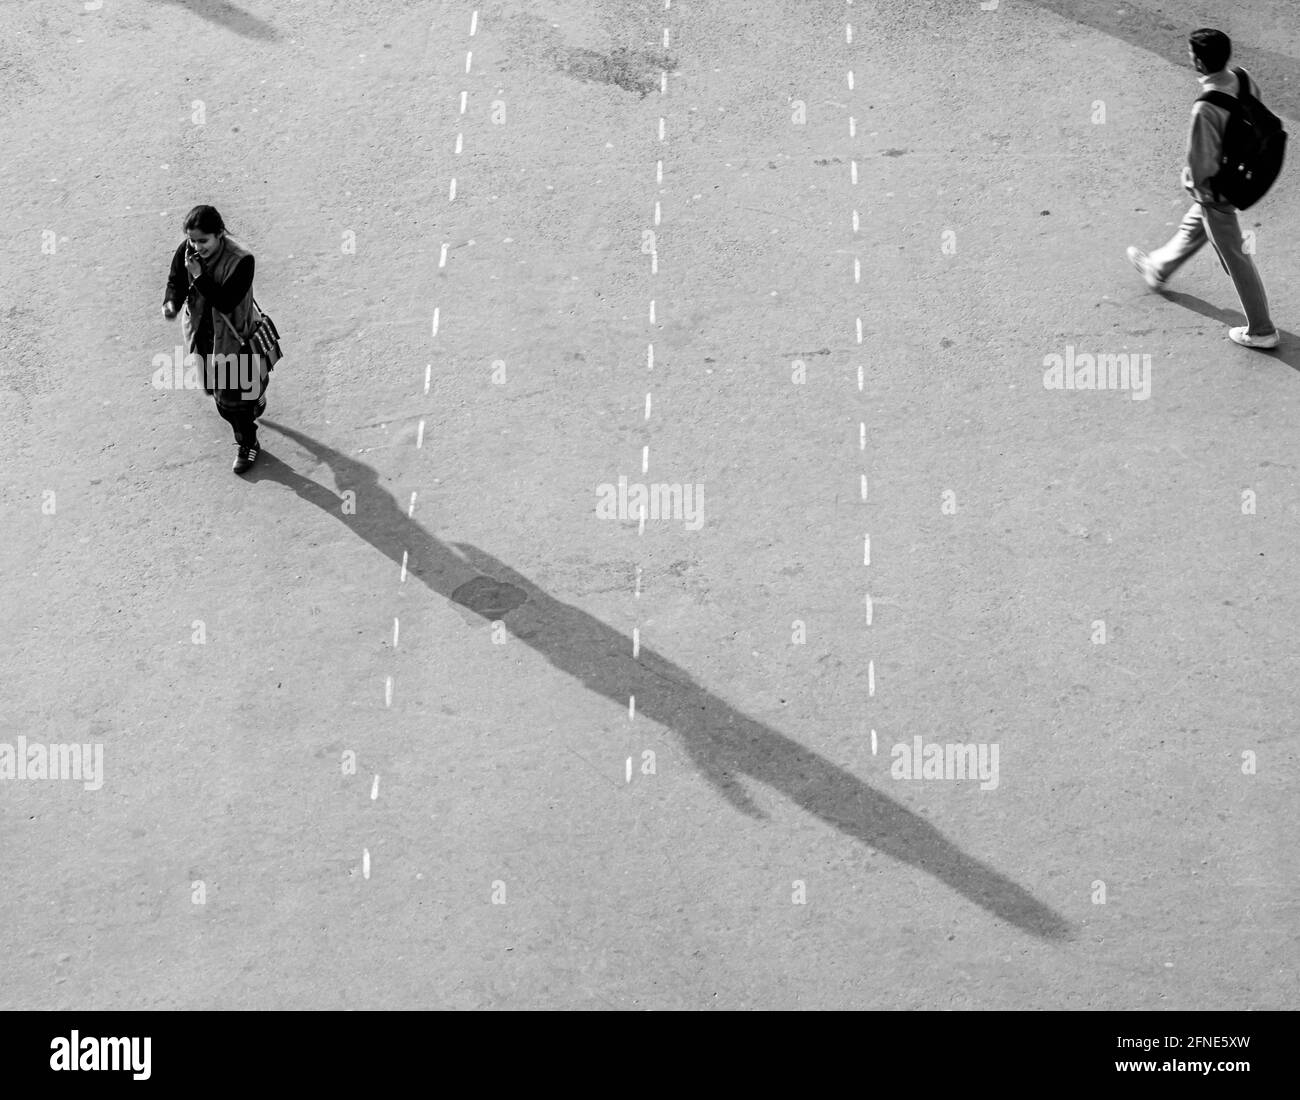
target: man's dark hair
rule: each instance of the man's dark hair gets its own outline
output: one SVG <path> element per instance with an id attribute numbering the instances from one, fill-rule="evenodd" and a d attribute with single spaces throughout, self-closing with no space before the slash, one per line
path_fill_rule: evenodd
<path id="1" fill-rule="evenodd" d="M 1192 32 L 1189 38 L 1189 45 L 1193 55 L 1203 63 L 1207 73 L 1216 73 L 1226 68 L 1231 54 L 1231 42 L 1228 36 L 1219 30 L 1208 28 L 1201 28 Z"/>

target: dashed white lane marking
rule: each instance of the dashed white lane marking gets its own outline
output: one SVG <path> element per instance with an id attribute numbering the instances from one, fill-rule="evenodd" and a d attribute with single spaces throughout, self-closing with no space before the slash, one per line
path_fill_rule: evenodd
<path id="1" fill-rule="evenodd" d="M 654 203 L 653 224 L 658 228 L 662 222 L 662 203 L 657 197 Z M 659 273 L 657 240 L 650 254 L 652 277 Z M 643 500 L 638 522 L 638 537 L 644 536 L 646 523 L 646 507 Z M 651 340 L 647 345 L 646 359 L 647 370 L 652 372 L 654 368 L 654 344 Z M 633 658 L 638 657 L 640 648 L 640 627 L 633 627 Z M 662 188 L 664 173 L 663 158 L 656 160 L 656 184 Z M 637 566 L 633 597 L 640 600 L 642 569 Z M 661 143 L 666 140 L 666 119 L 661 115 L 658 119 L 658 138 Z M 648 321 L 650 325 L 656 325 L 656 300 L 652 297 L 649 302 Z M 647 391 L 645 403 L 644 420 L 649 422 L 652 412 L 652 393 Z M 645 444 L 642 453 L 642 474 L 648 471 L 649 445 Z M 635 719 L 635 695 L 629 694 L 628 721 Z M 660 92 L 663 96 L 667 91 L 667 70 L 663 69 L 660 78 Z M 664 27 L 662 40 L 664 49 L 668 50 L 671 40 L 670 28 Z M 627 761 L 627 782 L 631 781 L 631 756 Z M 671 10 L 671 0 L 664 0 L 664 11 Z"/>
<path id="2" fill-rule="evenodd" d="M 394 693 L 394 677 L 390 674 L 385 677 L 384 691 L 385 707 L 391 709 Z M 440 322 L 440 306 L 434 306 L 431 322 L 431 339 L 437 339 Z M 446 267 L 450 242 L 443 242 L 440 249 L 438 265 L 440 271 Z M 408 571 L 409 551 L 403 550 L 399 583 L 405 583 Z M 398 648 L 400 636 L 400 621 L 395 615 L 393 623 L 393 651 Z M 426 422 L 422 417 L 419 422 L 416 444 L 417 450 L 422 449 Z M 370 876 L 370 854 L 368 849 L 363 849 L 363 877 L 368 880 Z M 429 394 L 432 374 L 432 362 L 425 364 L 424 393 Z M 478 9 L 472 12 L 468 36 L 473 37 L 478 29 Z M 448 202 L 454 202 L 457 192 L 457 178 L 452 176 L 449 183 Z M 460 94 L 460 114 L 465 115 L 468 102 L 468 91 L 464 88 Z M 463 151 L 463 130 L 456 134 L 455 153 L 458 157 Z M 417 498 L 417 492 L 412 490 L 408 507 L 408 518 L 412 517 Z M 371 799 L 376 800 L 378 796 L 379 777 L 377 773 L 372 780 Z M 472 51 L 466 50 L 465 73 L 472 72 Z"/>
<path id="3" fill-rule="evenodd" d="M 873 601 L 869 591 L 864 593 L 866 627 L 871 628 L 873 619 Z M 869 532 L 863 535 L 863 567 L 869 567 L 871 563 L 871 541 Z M 868 661 L 868 697 L 873 699 L 875 692 L 874 658 Z M 850 160 L 850 183 L 855 189 L 859 182 L 858 160 L 854 155 Z M 860 474 L 860 497 L 865 504 L 868 499 L 868 474 L 863 470 Z M 860 232 L 861 224 L 859 211 L 855 201 L 852 213 L 852 228 L 855 238 Z M 864 337 L 863 322 L 860 316 L 855 321 L 856 344 L 860 350 Z M 864 392 L 864 365 L 859 361 L 856 365 L 856 379 L 859 392 Z M 861 283 L 861 258 L 854 255 L 853 276 L 855 286 Z M 859 424 L 859 451 L 865 453 L 866 441 L 866 425 L 863 419 Z M 851 141 L 856 141 L 857 128 L 855 115 L 849 114 L 848 119 L 849 136 Z M 851 22 L 845 21 L 845 42 L 850 46 L 853 41 L 853 28 Z M 853 91 L 855 84 L 854 71 L 849 69 L 846 75 L 848 90 Z M 877 753 L 877 730 L 871 729 L 871 747 L 873 756 Z M 853 0 L 847 0 L 848 6 L 852 6 Z"/>

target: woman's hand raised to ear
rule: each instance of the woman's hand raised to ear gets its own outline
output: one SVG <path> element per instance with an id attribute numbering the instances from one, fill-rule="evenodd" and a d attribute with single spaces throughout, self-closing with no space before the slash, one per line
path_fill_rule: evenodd
<path id="1" fill-rule="evenodd" d="M 168 301 L 163 304 L 162 309 L 163 316 L 165 320 L 171 320 L 175 318 L 177 314 L 177 308 L 174 302 Z"/>

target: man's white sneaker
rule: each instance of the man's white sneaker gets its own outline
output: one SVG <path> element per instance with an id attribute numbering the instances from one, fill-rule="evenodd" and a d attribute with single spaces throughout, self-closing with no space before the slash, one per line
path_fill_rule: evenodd
<path id="1" fill-rule="evenodd" d="M 1139 272 L 1150 289 L 1157 291 L 1164 290 L 1165 282 L 1156 275 L 1152 264 L 1147 254 L 1133 246 L 1129 246 L 1125 252 L 1130 262 Z"/>
<path id="2" fill-rule="evenodd" d="M 1247 326 L 1229 328 L 1228 336 L 1233 342 L 1246 347 L 1260 349 L 1273 349 L 1279 346 L 1280 339 L 1277 330 L 1268 335 L 1249 335 Z"/>

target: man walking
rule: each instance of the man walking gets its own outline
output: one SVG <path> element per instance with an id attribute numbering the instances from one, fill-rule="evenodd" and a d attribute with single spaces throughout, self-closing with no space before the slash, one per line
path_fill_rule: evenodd
<path id="1" fill-rule="evenodd" d="M 1245 253 L 1236 208 L 1217 195 L 1210 180 L 1219 171 L 1225 130 L 1230 116 L 1227 108 L 1199 100 L 1193 106 L 1187 163 L 1182 170 L 1182 183 L 1195 200 L 1170 241 L 1149 255 L 1130 245 L 1126 254 L 1152 290 L 1163 290 L 1168 279 L 1210 239 L 1224 268 L 1232 278 L 1248 321 L 1245 326 L 1229 328 L 1229 338 L 1242 346 L 1265 349 L 1278 347 L 1279 335 L 1271 319 L 1263 284 L 1251 256 Z M 1203 93 L 1218 91 L 1235 98 L 1240 94 L 1239 77 L 1227 69 L 1232 47 L 1228 36 L 1217 30 L 1204 28 L 1193 31 L 1189 38 L 1189 56 L 1200 78 Z M 1258 98 L 1259 88 L 1247 74 L 1248 93 Z"/>

